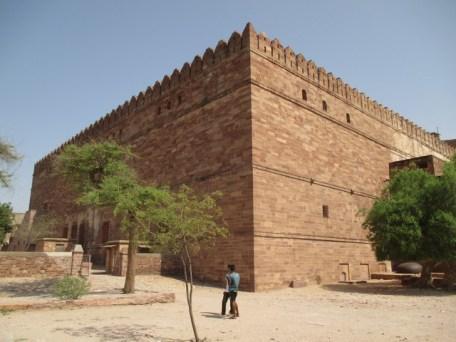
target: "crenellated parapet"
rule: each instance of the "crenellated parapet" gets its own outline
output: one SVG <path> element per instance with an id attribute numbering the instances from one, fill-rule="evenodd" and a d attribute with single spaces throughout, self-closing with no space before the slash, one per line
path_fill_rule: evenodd
<path id="1" fill-rule="evenodd" d="M 341 79 L 328 72 L 323 67 L 319 67 L 311 60 L 307 60 L 302 53 L 296 54 L 291 47 L 284 47 L 278 39 L 270 39 L 262 33 L 256 33 L 251 25 L 249 27 L 250 32 L 249 35 L 251 42 L 250 48 L 254 51 L 271 59 L 276 63 L 308 80 L 316 85 L 330 94 L 343 100 L 363 112 L 430 147 L 445 156 L 450 157 L 456 153 L 456 148 L 439 139 L 439 138 L 388 108 L 369 97 L 365 94 L 347 84 Z"/>
<path id="2" fill-rule="evenodd" d="M 296 54 L 291 47 L 284 47 L 278 39 L 271 40 L 262 33 L 256 33 L 252 24 L 248 23 L 242 33 L 234 32 L 227 41 L 220 40 L 214 49 L 208 47 L 202 56 L 196 55 L 191 63 L 184 63 L 180 69 L 176 69 L 169 75 L 165 75 L 162 79 L 122 104 L 74 136 L 35 164 L 35 172 L 50 166 L 52 157 L 61 152 L 64 147 L 70 144 L 79 144 L 97 136 L 98 132 L 105 132 L 114 127 L 130 115 L 166 97 L 174 90 L 183 86 L 187 83 L 200 78 L 208 70 L 241 51 L 250 50 L 261 54 L 294 73 L 299 75 L 332 95 L 350 104 L 359 110 L 430 147 L 442 154 L 449 157 L 456 152 L 456 148 L 443 141 L 438 137 L 411 122 L 392 110 L 375 101 L 363 93 L 347 84 L 340 78 L 327 71 L 323 67 L 319 67 L 311 60 L 307 60 L 302 53 Z"/>
<path id="3" fill-rule="evenodd" d="M 145 91 L 141 91 L 137 96 L 133 96 L 127 101 L 74 136 L 56 149 L 49 153 L 35 164 L 35 173 L 47 167 L 50 166 L 52 158 L 60 152 L 66 146 L 70 144 L 76 144 L 88 141 L 91 137 L 95 137 L 97 132 L 103 132 L 108 130 L 113 127 L 132 113 L 164 98 L 173 90 L 182 86 L 186 83 L 199 78 L 207 70 L 217 65 L 226 59 L 238 54 L 242 50 L 246 50 L 250 47 L 252 42 L 256 39 L 256 35 L 251 24 L 247 24 L 242 34 L 235 32 L 232 33 L 228 41 L 220 40 L 214 49 L 210 48 L 206 49 L 202 56 L 196 55 L 191 63 L 184 63 L 180 69 L 176 69 L 169 75 L 165 75 L 161 81 L 156 81 L 153 86 L 149 86 Z"/>

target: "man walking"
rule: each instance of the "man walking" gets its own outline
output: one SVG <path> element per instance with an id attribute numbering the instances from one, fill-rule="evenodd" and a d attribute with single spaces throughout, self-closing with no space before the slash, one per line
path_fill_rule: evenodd
<path id="1" fill-rule="evenodd" d="M 226 276 L 226 285 L 223 298 L 222 305 L 222 315 L 225 315 L 226 309 L 226 304 L 229 297 L 230 300 L 230 314 L 233 315 L 229 318 L 233 318 L 239 317 L 239 313 L 238 306 L 236 300 L 239 287 L 240 279 L 240 275 L 235 270 L 235 265 L 231 264 L 232 265 L 228 265 L 228 272 Z"/>

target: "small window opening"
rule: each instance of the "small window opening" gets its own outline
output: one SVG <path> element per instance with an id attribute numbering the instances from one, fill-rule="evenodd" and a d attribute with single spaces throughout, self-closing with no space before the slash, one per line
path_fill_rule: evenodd
<path id="1" fill-rule="evenodd" d="M 78 244 L 85 245 L 86 241 L 86 226 L 85 222 L 84 222 L 79 225 L 78 238 Z"/>
<path id="2" fill-rule="evenodd" d="M 160 105 L 157 109 L 157 115 L 160 115 L 161 113 L 161 109 Z"/>
<path id="3" fill-rule="evenodd" d="M 110 223 L 109 221 L 105 221 L 102 226 L 102 242 L 104 243 L 109 240 Z"/>
<path id="4" fill-rule="evenodd" d="M 64 225 L 63 232 L 63 238 L 68 238 L 68 235 L 69 229 L 67 224 L 65 227 Z"/>
<path id="5" fill-rule="evenodd" d="M 182 102 L 182 97 L 180 94 L 178 97 L 178 104 L 179 106 Z"/>
<path id="6" fill-rule="evenodd" d="M 77 237 L 77 233 L 78 227 L 77 222 L 73 222 L 71 230 L 71 239 L 76 239 Z"/>
<path id="7" fill-rule="evenodd" d="M 167 104 L 167 108 L 168 110 L 171 109 L 171 101 L 168 101 Z"/>
<path id="8" fill-rule="evenodd" d="M 307 94 L 306 90 L 303 89 L 302 92 L 302 99 L 305 101 L 307 101 Z"/>
<path id="9" fill-rule="evenodd" d="M 349 113 L 346 113 L 346 119 L 347 123 L 351 123 L 351 117 Z"/>
<path id="10" fill-rule="evenodd" d="M 425 161 L 418 161 L 416 164 L 417 168 L 422 169 L 427 169 L 428 167 L 428 163 Z"/>
<path id="11" fill-rule="evenodd" d="M 329 209 L 328 205 L 323 205 L 322 208 L 323 217 L 325 218 L 329 218 Z"/>
<path id="12" fill-rule="evenodd" d="M 327 112 L 328 110 L 328 106 L 326 102 L 326 100 L 325 102 L 323 99 L 322 104 L 323 111 Z"/>

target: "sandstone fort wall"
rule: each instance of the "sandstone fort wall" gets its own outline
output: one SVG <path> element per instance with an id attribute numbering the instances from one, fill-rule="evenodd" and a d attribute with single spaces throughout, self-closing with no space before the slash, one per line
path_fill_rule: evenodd
<path id="1" fill-rule="evenodd" d="M 36 164 L 29 208 L 53 210 L 68 217 L 67 238 L 72 234 L 74 219 L 78 230 L 83 221 L 92 222 L 92 230 L 85 239 L 99 240 L 99 230 L 103 213 L 83 213 L 73 204 L 74 194 L 52 174 L 52 160 L 68 144 L 107 139 L 130 145 L 139 157 L 133 163 L 141 178 L 154 184 L 167 184 L 174 188 L 184 183 L 204 192 L 219 190 L 224 193 L 221 204 L 231 235 L 228 240 L 218 241 L 215 248 L 202 250 L 195 262 L 196 277 L 208 281 L 221 282 L 227 263 L 236 263 L 243 278 L 242 288 L 251 290 L 285 286 L 294 280 L 321 282 L 352 278 L 364 278 L 376 268 L 375 258 L 361 225 L 360 210 L 370 207 L 388 177 L 388 164 L 392 161 L 429 154 L 446 160 L 455 152 L 453 147 L 391 110 L 378 103 L 288 47 L 284 48 L 278 40 L 271 40 L 248 24 L 242 34 L 233 33 L 228 42 L 220 41 L 215 49 L 207 49 L 202 57 L 197 57 L 114 110 L 49 154 Z M 108 236 L 121 240 L 122 234 L 117 229 Z M 323 205 L 329 213 L 323 218 Z"/>
<path id="2" fill-rule="evenodd" d="M 207 192 L 219 190 L 224 194 L 220 203 L 224 212 L 224 219 L 231 232 L 230 241 L 222 241 L 213 248 L 203 251 L 196 260 L 194 270 L 197 277 L 212 281 L 222 281 L 227 262 L 237 263 L 243 275 L 243 288 L 253 289 L 253 248 L 251 142 L 251 127 L 249 71 L 250 58 L 245 40 L 240 34 L 234 33 L 228 42 L 219 42 L 215 50 L 207 49 L 202 58 L 197 55 L 191 64 L 184 64 L 180 71 L 175 70 L 171 76 L 165 76 L 162 81 L 132 99 L 92 125 L 36 164 L 30 208 L 41 207 L 44 201 L 53 209 L 70 216 L 69 226 L 77 209 L 65 207 L 61 203 L 71 203 L 73 196 L 63 198 L 68 191 L 55 179 L 49 177 L 52 171 L 52 160 L 66 144 L 110 138 L 131 146 L 139 158 L 133 163 L 141 178 L 155 184 L 165 184 L 175 187 L 181 184 L 187 184 L 198 190 Z"/>
<path id="3" fill-rule="evenodd" d="M 300 55 L 296 56 L 290 48 L 283 48 L 278 40 L 271 41 L 263 35 L 252 32 L 251 59 L 254 202 L 254 245 L 256 290 L 286 286 L 296 280 L 311 283 L 355 279 L 367 279 L 378 267 L 374 253 L 366 237 L 367 233 L 362 227 L 363 211 L 369 208 L 389 177 L 389 163 L 395 160 L 430 154 L 446 159 L 452 151 L 447 145 L 403 118 L 366 97 Z M 324 205 L 328 212 L 326 218 L 323 212 Z"/>

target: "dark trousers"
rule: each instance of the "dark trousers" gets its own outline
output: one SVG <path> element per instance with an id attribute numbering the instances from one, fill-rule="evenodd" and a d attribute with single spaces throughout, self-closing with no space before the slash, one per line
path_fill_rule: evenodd
<path id="1" fill-rule="evenodd" d="M 226 311 L 226 305 L 229 298 L 230 300 L 230 314 L 234 314 L 235 313 L 233 310 L 233 302 L 236 302 L 237 292 L 226 292 L 226 290 L 223 294 L 222 305 L 222 315 L 225 315 Z"/>
<path id="2" fill-rule="evenodd" d="M 232 314 L 232 311 L 231 306 L 232 308 L 231 301 L 232 301 L 231 297 L 230 292 L 225 292 L 223 293 L 222 306 L 222 315 L 225 315 L 226 313 L 226 305 L 229 298 L 230 298 L 230 314 Z"/>

